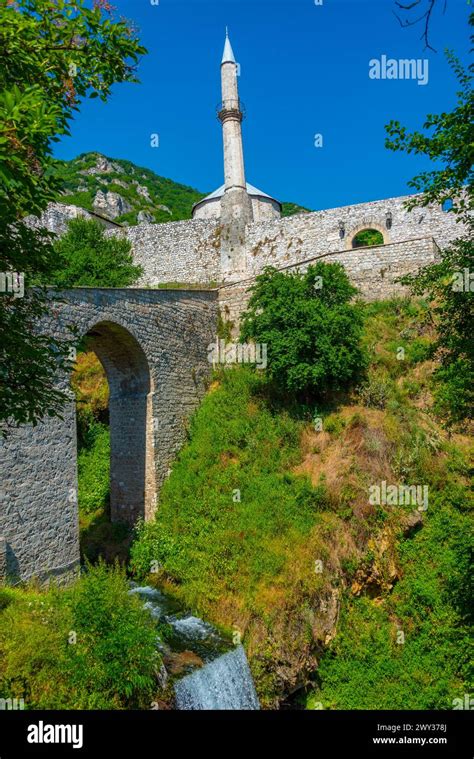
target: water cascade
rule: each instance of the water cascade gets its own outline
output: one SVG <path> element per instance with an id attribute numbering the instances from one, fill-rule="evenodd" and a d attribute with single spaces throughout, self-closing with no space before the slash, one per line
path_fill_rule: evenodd
<path id="1" fill-rule="evenodd" d="M 252 677 L 244 649 L 241 644 L 234 648 L 231 641 L 210 624 L 186 612 L 176 601 L 160 591 L 150 587 L 138 587 L 134 585 L 129 593 L 139 595 L 159 628 L 158 647 L 163 657 L 165 671 L 168 667 L 174 679 L 173 662 L 179 659 L 188 663 L 188 668 L 180 672 L 180 678 L 174 682 L 175 702 L 176 708 L 180 710 L 256 710 L 260 708 Z"/>
<path id="2" fill-rule="evenodd" d="M 178 709 L 183 710 L 254 710 L 259 709 L 259 704 L 246 656 L 242 645 L 220 656 L 200 669 L 181 679 L 175 684 L 176 704 Z"/>

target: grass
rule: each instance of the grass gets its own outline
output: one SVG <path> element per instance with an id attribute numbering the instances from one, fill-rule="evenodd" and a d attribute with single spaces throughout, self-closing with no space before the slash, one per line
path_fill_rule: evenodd
<path id="1" fill-rule="evenodd" d="M 14 589 L 0 588 L 0 694 L 2 698 L 24 699 L 26 709 L 105 709 L 148 708 L 157 690 L 156 673 L 161 661 L 156 649 L 157 633 L 152 618 L 135 596 L 130 595 L 125 572 L 117 566 L 111 568 L 99 563 L 67 589 L 52 588 L 46 591 L 33 586 Z"/>
<path id="2" fill-rule="evenodd" d="M 202 283 L 194 283 L 172 282 L 160 283 L 151 287 L 151 289 L 169 289 L 173 290 L 177 289 L 192 290 L 211 290 L 217 288 L 217 283 L 213 281 L 212 282 Z"/>
<path id="3" fill-rule="evenodd" d="M 150 579 L 214 622 L 242 634 L 262 705 L 273 708 L 298 688 L 308 709 L 321 702 L 325 708 L 444 708 L 467 687 L 466 610 L 462 591 L 468 577 L 467 562 L 469 556 L 467 438 L 450 439 L 431 412 L 431 334 L 424 304 L 397 300 L 365 306 L 364 344 L 371 358 L 367 377 L 360 389 L 331 399 L 315 414 L 323 419 L 320 432 L 309 421 L 310 409 L 285 407 L 270 396 L 264 377 L 242 367 L 220 372 L 192 422 L 188 439 L 165 485 L 155 523 L 140 526 L 132 551 L 132 569 L 139 578 L 148 576 L 153 561 L 162 569 Z M 421 530 L 410 529 L 414 506 L 372 505 L 367 498 L 371 484 L 381 482 L 429 485 L 430 505 Z M 399 629 L 405 633 L 405 644 L 396 643 Z"/>

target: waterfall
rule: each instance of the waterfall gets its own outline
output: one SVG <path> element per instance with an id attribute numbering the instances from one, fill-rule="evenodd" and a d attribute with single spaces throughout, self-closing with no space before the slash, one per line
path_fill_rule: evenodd
<path id="1" fill-rule="evenodd" d="M 235 649 L 228 652 L 208 663 L 202 668 L 179 680 L 175 685 L 176 706 L 180 710 L 259 710 L 259 704 L 246 656 L 244 649 L 241 645 Z"/>
<path id="2" fill-rule="evenodd" d="M 233 648 L 231 640 L 209 623 L 193 615 L 174 599 L 157 589 L 147 586 L 140 587 L 133 583 L 129 593 L 138 595 L 157 624 L 162 623 L 157 645 L 163 658 L 165 677 L 168 665 L 174 678 L 176 674 L 176 662 L 181 663 L 180 677 L 174 684 L 176 708 L 180 710 L 256 710 L 260 707 L 243 645 Z M 201 666 L 190 673 L 191 667 Z"/>

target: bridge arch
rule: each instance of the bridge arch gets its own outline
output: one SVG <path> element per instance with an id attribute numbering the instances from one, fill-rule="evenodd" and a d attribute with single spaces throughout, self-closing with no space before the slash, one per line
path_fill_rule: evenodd
<path id="1" fill-rule="evenodd" d="M 104 320 L 96 323 L 86 333 L 87 347 L 95 353 L 104 369 L 109 387 L 109 419 L 111 447 L 110 460 L 110 509 L 112 521 L 133 524 L 140 518 L 151 518 L 156 501 L 155 462 L 153 452 L 153 380 L 147 356 L 137 339 L 128 329 L 115 322 Z"/>
<path id="2" fill-rule="evenodd" d="M 88 336 L 90 346 L 104 366 L 110 389 L 109 409 L 111 432 L 111 515 L 114 520 L 133 522 L 140 516 L 150 521 L 155 513 L 158 495 L 176 455 L 186 436 L 187 422 L 205 392 L 210 372 L 208 345 L 215 340 L 218 318 L 217 295 L 215 291 L 175 291 L 144 289 L 75 288 L 64 291 L 51 291 L 50 315 L 38 325 L 44 332 L 77 343 L 69 329 L 73 326 L 78 337 Z M 0 582 L 19 582 L 34 577 L 42 581 L 68 582 L 78 575 L 80 563 L 78 510 L 76 401 L 72 394 L 57 417 L 46 417 L 36 425 L 21 425 L 0 442 Z M 58 388 L 67 389 L 71 378 L 62 373 L 58 378 Z"/>

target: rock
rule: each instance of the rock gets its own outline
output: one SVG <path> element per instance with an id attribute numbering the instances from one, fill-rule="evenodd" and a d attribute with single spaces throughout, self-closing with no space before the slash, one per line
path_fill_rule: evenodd
<path id="1" fill-rule="evenodd" d="M 57 235 L 61 235 L 67 232 L 68 224 L 71 219 L 84 218 L 88 219 L 92 218 L 90 213 L 83 209 L 77 206 L 64 204 L 55 202 L 56 203 L 49 203 L 47 207 L 39 218 L 30 216 L 25 219 L 26 225 L 33 228 L 45 227 L 47 229 Z"/>
<path id="2" fill-rule="evenodd" d="M 171 215 L 172 215 L 172 211 L 165 205 L 158 205 L 157 207 L 158 209 L 168 213 Z"/>
<path id="3" fill-rule="evenodd" d="M 140 211 L 137 216 L 137 219 L 138 223 L 152 223 L 154 222 L 154 218 L 151 213 L 150 213 L 146 211 Z"/>
<path id="4" fill-rule="evenodd" d="M 104 193 L 101 189 L 96 194 L 93 202 L 94 210 L 98 213 L 112 219 L 114 219 L 132 210 L 132 207 L 120 194 L 108 191 Z"/>
<path id="5" fill-rule="evenodd" d="M 99 155 L 97 159 L 96 167 L 97 173 L 110 173 L 114 170 L 110 162 L 107 160 L 105 156 Z"/>
<path id="6" fill-rule="evenodd" d="M 138 194 L 145 198 L 147 201 L 152 202 L 152 200 L 149 194 L 149 191 L 147 187 L 135 182 L 136 186 L 136 190 Z"/>
<path id="7" fill-rule="evenodd" d="M 171 675 L 186 674 L 194 669 L 202 667 L 204 663 L 202 659 L 198 655 L 191 651 L 184 651 L 179 653 L 175 652 L 172 652 L 164 656 L 164 662 L 167 672 Z"/>
<path id="8" fill-rule="evenodd" d="M 84 170 L 80 172 L 81 174 L 90 175 L 109 173 L 113 172 L 114 170 L 111 163 L 107 159 L 104 155 L 97 155 L 96 164 L 88 169 Z"/>
<path id="9" fill-rule="evenodd" d="M 412 534 L 419 528 L 423 525 L 423 518 L 422 514 L 418 509 L 408 514 L 404 521 L 403 530 L 403 535 L 406 537 Z"/>
<path id="10" fill-rule="evenodd" d="M 88 175 L 103 174 L 113 173 L 114 172 L 123 173 L 124 169 L 120 165 L 108 160 L 106 157 L 101 154 L 98 154 L 95 166 L 79 172 L 82 174 Z"/>
<path id="11" fill-rule="evenodd" d="M 390 529 L 386 528 L 375 537 L 369 540 L 367 546 L 373 556 L 372 562 L 363 566 L 357 570 L 351 589 L 353 595 L 358 596 L 365 592 L 370 598 L 376 598 L 391 590 L 399 578 L 399 569 L 397 564 L 396 541 L 395 536 Z"/>
<path id="12" fill-rule="evenodd" d="M 161 689 L 165 689 L 168 683 L 168 673 L 163 663 L 162 663 L 159 670 L 156 674 L 158 684 Z"/>
<path id="13" fill-rule="evenodd" d="M 340 607 L 340 594 L 337 588 L 332 587 L 325 590 L 319 597 L 316 606 L 307 610 L 306 615 L 307 620 L 311 627 L 313 639 L 321 644 L 328 645 L 334 637 L 336 633 Z"/>

